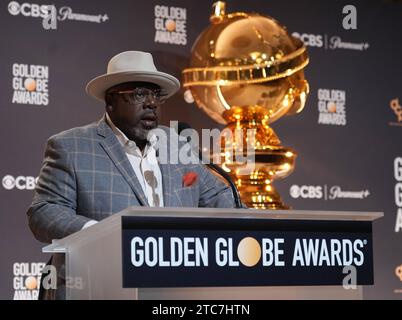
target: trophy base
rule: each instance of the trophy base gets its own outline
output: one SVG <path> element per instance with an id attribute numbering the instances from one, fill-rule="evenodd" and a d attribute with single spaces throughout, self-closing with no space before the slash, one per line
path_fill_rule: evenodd
<path id="1" fill-rule="evenodd" d="M 247 185 L 239 186 L 238 188 L 241 198 L 243 202 L 248 208 L 252 208 L 262 210 L 288 210 L 292 208 L 285 204 L 282 200 L 279 194 L 276 190 L 271 183 L 265 183 L 262 185 L 253 186 Z"/>

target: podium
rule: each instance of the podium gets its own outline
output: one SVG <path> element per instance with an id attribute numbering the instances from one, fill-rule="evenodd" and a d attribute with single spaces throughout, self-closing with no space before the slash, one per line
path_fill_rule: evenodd
<path id="1" fill-rule="evenodd" d="M 157 300 L 206 299 L 236 300 L 241 299 L 363 299 L 362 286 L 373 284 L 372 222 L 381 217 L 382 213 L 366 212 L 288 211 L 259 211 L 248 209 L 184 208 L 159 208 L 132 207 L 113 215 L 90 227 L 58 240 L 43 248 L 42 252 L 64 255 L 66 278 L 66 299 L 153 299 Z"/>

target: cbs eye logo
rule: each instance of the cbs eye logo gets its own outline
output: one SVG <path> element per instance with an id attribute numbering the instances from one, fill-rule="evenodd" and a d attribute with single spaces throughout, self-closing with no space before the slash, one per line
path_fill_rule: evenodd
<path id="1" fill-rule="evenodd" d="M 8 175 L 6 175 L 5 177 L 4 175 L 2 182 L 3 186 L 6 190 L 10 190 L 14 188 L 15 186 L 15 180 L 12 176 Z"/>
<path id="2" fill-rule="evenodd" d="M 18 15 L 20 12 L 20 7 L 19 3 L 18 3 L 14 1 L 13 1 L 8 4 L 8 10 L 11 15 Z"/>

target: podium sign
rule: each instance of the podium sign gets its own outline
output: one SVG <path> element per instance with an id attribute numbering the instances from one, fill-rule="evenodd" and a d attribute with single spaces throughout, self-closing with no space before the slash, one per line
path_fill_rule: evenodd
<path id="1" fill-rule="evenodd" d="M 362 299 L 364 285 L 373 284 L 373 260 L 372 225 L 375 220 L 382 217 L 383 213 L 367 212 L 293 211 L 260 211 L 245 209 L 130 207 L 87 228 L 58 240 L 45 247 L 43 251 L 65 257 L 65 278 L 73 281 L 67 282 L 80 285 L 66 285 L 66 299 L 152 299 L 156 300 L 207 299 Z M 355 286 L 343 287 L 344 279 L 346 284 Z"/>
<path id="2" fill-rule="evenodd" d="M 331 285 L 341 286 L 346 276 L 349 284 L 364 285 L 373 284 L 372 229 L 371 221 L 343 221 L 260 219 L 227 219 L 217 218 L 145 216 L 122 216 L 122 248 L 123 288 L 180 287 L 278 286 L 308 286 Z"/>

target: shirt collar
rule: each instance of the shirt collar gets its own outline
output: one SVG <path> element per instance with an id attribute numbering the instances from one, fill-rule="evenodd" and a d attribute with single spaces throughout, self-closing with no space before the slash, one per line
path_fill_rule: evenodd
<path id="1" fill-rule="evenodd" d="M 118 139 L 120 143 L 125 149 L 134 150 L 138 150 L 139 153 L 141 153 L 140 149 L 136 145 L 135 141 L 130 140 L 119 128 L 117 128 L 110 118 L 107 112 L 105 116 L 107 123 L 110 127 Z M 146 155 L 152 148 L 154 151 L 154 147 L 157 141 L 156 135 L 152 134 L 144 150 L 144 155 Z"/>

